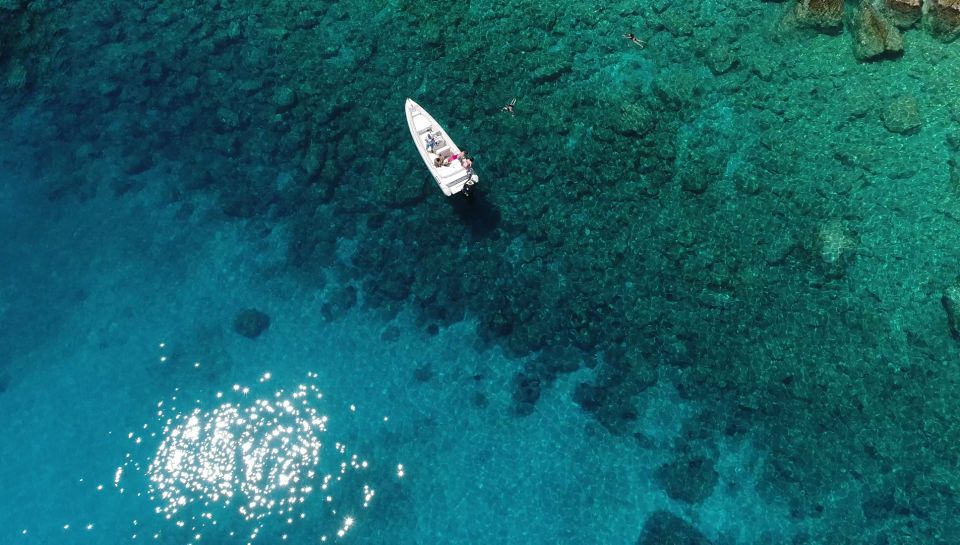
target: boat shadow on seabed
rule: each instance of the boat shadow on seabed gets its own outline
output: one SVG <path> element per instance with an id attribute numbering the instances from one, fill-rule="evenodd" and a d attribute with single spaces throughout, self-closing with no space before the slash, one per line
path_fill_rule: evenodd
<path id="1" fill-rule="evenodd" d="M 457 194 L 447 200 L 462 223 L 467 227 L 474 238 L 481 238 L 496 237 L 499 233 L 498 229 L 501 219 L 501 214 L 486 197 L 480 187 L 470 190 L 469 195 Z"/>

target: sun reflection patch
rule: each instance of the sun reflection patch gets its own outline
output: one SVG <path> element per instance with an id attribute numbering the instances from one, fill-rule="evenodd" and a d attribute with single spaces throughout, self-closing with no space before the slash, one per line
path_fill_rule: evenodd
<path id="1" fill-rule="evenodd" d="M 292 392 L 278 390 L 258 398 L 249 388 L 235 384 L 230 391 L 215 394 L 216 406 L 208 410 L 198 407 L 183 412 L 177 411 L 177 397 L 157 404 L 159 446 L 143 466 L 128 455 L 128 465 L 147 477 L 146 494 L 154 501 L 156 513 L 198 543 L 207 534 L 216 535 L 218 543 L 231 536 L 239 543 L 251 543 L 264 533 L 285 540 L 296 524 L 309 524 L 313 539 L 343 538 L 356 523 L 359 515 L 371 505 L 377 491 L 366 479 L 369 462 L 348 449 L 344 442 L 327 440 L 329 418 L 316 407 L 324 396 L 314 385 L 300 385 Z M 121 479 L 128 479 L 123 466 L 116 470 L 114 484 L 122 493 Z M 129 438 L 139 445 L 143 437 L 132 433 Z M 317 490 L 317 501 L 309 502 Z M 271 379 L 267 373 L 260 383 Z M 153 536 L 160 539 L 162 531 Z"/>

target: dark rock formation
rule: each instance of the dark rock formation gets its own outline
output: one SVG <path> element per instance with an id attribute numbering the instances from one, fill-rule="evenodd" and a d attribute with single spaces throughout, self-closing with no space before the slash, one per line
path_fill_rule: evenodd
<path id="1" fill-rule="evenodd" d="M 421 365 L 414 370 L 414 378 L 417 382 L 424 383 L 430 382 L 435 376 L 432 366 L 429 363 Z"/>
<path id="2" fill-rule="evenodd" d="M 257 337 L 265 331 L 270 326 L 270 319 L 268 315 L 261 311 L 251 308 L 247 308 L 238 312 L 234 320 L 233 326 L 235 331 L 245 337 L 253 339 Z"/>
<path id="3" fill-rule="evenodd" d="M 533 413 L 535 405 L 541 394 L 541 379 L 535 376 L 531 376 L 524 373 L 518 373 L 514 379 L 514 390 L 512 398 L 514 411 L 520 416 L 526 416 Z"/>
<path id="4" fill-rule="evenodd" d="M 477 391 L 473 393 L 471 397 L 471 401 L 474 407 L 481 409 L 486 409 L 489 405 L 489 400 L 486 395 L 482 392 Z"/>
<path id="5" fill-rule="evenodd" d="M 669 512 L 661 510 L 650 515 L 644 525 L 641 535 L 637 541 L 637 545 L 710 545 L 710 541 L 693 526 L 677 516 Z"/>
<path id="6" fill-rule="evenodd" d="M 837 279 L 841 277 L 852 262 L 855 255 L 854 251 L 856 243 L 852 235 L 841 221 L 834 220 L 826 222 L 818 229 L 815 241 L 815 249 L 820 269 L 827 278 Z"/>
<path id="7" fill-rule="evenodd" d="M 591 413 L 609 432 L 619 435 L 630 433 L 639 416 L 633 402 L 636 395 L 657 383 L 658 376 L 655 365 L 638 350 L 609 349 L 605 354 L 603 365 L 598 368 L 594 383 L 580 383 L 574 392 L 573 399 L 584 410 Z"/>
<path id="8" fill-rule="evenodd" d="M 395 342 L 399 339 L 401 335 L 401 331 L 397 326 L 393 325 L 388 325 L 383 331 L 380 338 L 384 341 L 389 342 Z"/>
<path id="9" fill-rule="evenodd" d="M 814 28 L 831 33 L 837 33 L 843 28 L 844 0 L 797 0 L 794 12 L 797 22 L 801 26 Z"/>
<path id="10" fill-rule="evenodd" d="M 924 25 L 933 36 L 939 40 L 947 42 L 956 39 L 960 34 L 960 0 L 928 0 L 926 5 Z"/>
<path id="11" fill-rule="evenodd" d="M 648 107 L 642 103 L 631 103 L 621 105 L 621 123 L 615 125 L 613 130 L 621 135 L 633 138 L 640 137 L 650 132 L 656 125 L 656 114 Z"/>
<path id="12" fill-rule="evenodd" d="M 356 304 L 357 300 L 357 290 L 352 286 L 347 285 L 334 289 L 328 296 L 321 309 L 323 316 L 329 321 L 341 318 L 344 314 Z"/>
<path id="13" fill-rule="evenodd" d="M 717 483 L 719 475 L 715 470 L 713 461 L 701 456 L 682 456 L 677 459 L 658 468 L 655 475 L 656 480 L 671 498 L 693 504 L 700 503 L 711 495 Z"/>
<path id="14" fill-rule="evenodd" d="M 882 113 L 882 117 L 883 125 L 891 132 L 902 134 L 909 134 L 918 132 L 922 124 L 922 120 L 919 113 L 919 107 L 916 100 L 913 96 L 907 95 L 896 99 L 889 103 Z"/>
<path id="15" fill-rule="evenodd" d="M 297 96 L 295 91 L 289 87 L 282 87 L 276 90 L 274 98 L 274 103 L 278 111 L 281 112 L 287 111 L 295 105 L 297 101 Z"/>
<path id="16" fill-rule="evenodd" d="M 14 11 L 22 8 L 26 5 L 26 0 L 0 0 L 0 12 L 5 11 Z"/>
<path id="17" fill-rule="evenodd" d="M 873 5 L 870 0 L 862 0 L 852 20 L 854 54 L 858 60 L 864 61 L 899 55 L 903 50 L 903 38 L 900 32 L 894 24 L 882 14 L 880 10 Z"/>
<path id="18" fill-rule="evenodd" d="M 705 61 L 708 67 L 714 75 L 721 75 L 729 72 L 735 68 L 739 63 L 737 52 L 731 47 L 725 44 L 721 44 L 710 48 L 706 53 L 705 57 Z"/>
<path id="19" fill-rule="evenodd" d="M 881 8 L 884 13 L 897 27 L 905 29 L 913 27 L 919 22 L 922 15 L 922 0 L 882 0 L 878 2 L 874 0 Z"/>
<path id="20" fill-rule="evenodd" d="M 947 159 L 948 173 L 949 179 L 954 191 L 960 194 L 960 162 L 957 155 L 954 155 Z"/>
<path id="21" fill-rule="evenodd" d="M 894 519 L 899 516 L 904 516 L 909 514 L 909 509 L 898 500 L 896 490 L 892 487 L 885 487 L 879 490 L 865 492 L 861 505 L 864 516 L 868 521 L 881 521 Z"/>
<path id="22" fill-rule="evenodd" d="M 948 326 L 951 334 L 955 339 L 960 340 L 960 285 L 954 285 L 946 289 L 941 299 L 941 302 L 946 312 Z"/>

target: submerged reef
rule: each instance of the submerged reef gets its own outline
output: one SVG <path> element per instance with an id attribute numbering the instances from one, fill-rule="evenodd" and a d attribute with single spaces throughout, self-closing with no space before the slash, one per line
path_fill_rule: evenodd
<path id="1" fill-rule="evenodd" d="M 903 37 L 892 19 L 885 17 L 880 9 L 869 0 L 862 0 L 853 17 L 851 25 L 854 38 L 854 54 L 860 60 L 870 60 L 886 56 L 895 56 L 903 52 Z"/>
<path id="2" fill-rule="evenodd" d="M 671 498 L 677 500 L 692 504 L 700 503 L 710 496 L 718 482 L 718 475 L 711 460 L 697 455 L 685 455 L 660 467 L 656 473 L 656 480 Z"/>
<path id="3" fill-rule="evenodd" d="M 254 308 L 246 308 L 239 311 L 235 316 L 233 324 L 233 328 L 235 332 L 247 338 L 253 339 L 258 337 L 269 328 L 270 322 L 270 318 L 266 313 Z"/>
<path id="4" fill-rule="evenodd" d="M 637 545 L 711 545 L 710 541 L 692 525 L 675 514 L 663 510 L 652 513 L 644 525 L 641 535 L 637 541 Z"/>
<path id="5" fill-rule="evenodd" d="M 949 43 L 960 36 L 960 3 L 956 0 L 859 0 L 852 12 L 848 12 L 845 0 L 796 0 L 785 14 L 783 28 L 811 29 L 834 35 L 841 34 L 845 26 L 849 28 L 853 39 L 853 51 L 857 60 L 866 61 L 898 58 L 904 50 L 904 39 L 900 31 L 921 27 L 938 40 Z"/>
<path id="6" fill-rule="evenodd" d="M 883 2 L 872 4 L 882 11 L 885 16 L 899 28 L 904 29 L 912 28 L 920 22 L 923 11 L 923 0 L 883 0 Z"/>
<path id="7" fill-rule="evenodd" d="M 960 1 L 956 0 L 925 0 L 924 9 L 925 20 L 924 25 L 933 36 L 943 41 L 954 41 L 960 34 Z"/>
<path id="8" fill-rule="evenodd" d="M 812 27 L 831 32 L 838 32 L 842 29 L 844 12 L 844 0 L 797 0 L 794 9 L 794 14 L 798 23 L 802 26 Z"/>
<path id="9" fill-rule="evenodd" d="M 704 414 L 677 441 L 744 439 L 766 448 L 760 492 L 787 505 L 796 520 L 834 516 L 838 522 L 814 542 L 873 544 L 908 534 L 932 545 L 958 542 L 960 424 L 953 413 L 960 396 L 956 296 L 951 290 L 960 260 L 958 144 L 960 62 L 939 39 L 950 39 L 953 3 L 942 0 L 918 17 L 915 3 L 759 2 L 617 2 L 600 6 L 578 2 L 471 2 L 462 7 L 402 0 L 384 6 L 358 0 L 323 2 L 45 0 L 0 4 L 0 98 L 17 144 L 32 149 L 48 199 L 69 202 L 107 191 L 126 199 L 150 183 L 163 183 L 167 204 L 189 218 L 198 199 L 214 199 L 223 218 L 280 227 L 287 238 L 286 273 L 325 294 L 319 318 L 333 320 L 358 304 L 390 316 L 409 306 L 432 332 L 466 318 L 477 320 L 479 336 L 524 359 L 507 383 L 515 417 L 532 414 L 543 394 L 565 373 L 584 372 L 572 399 L 610 434 L 633 436 L 643 418 L 634 400 L 659 380 L 669 380 L 682 399 L 702 402 Z M 407 96 L 419 99 L 474 156 L 482 181 L 471 203 L 446 201 L 424 171 L 403 122 L 402 103 Z M 855 14 L 868 58 L 895 50 L 894 28 L 908 28 L 898 62 L 858 63 L 845 39 L 784 30 L 784 12 L 834 30 L 839 6 Z M 694 488 L 672 487 L 680 501 L 700 502 L 713 486 L 712 457 L 702 455 L 664 466 L 662 483 L 693 478 Z M 830 501 L 839 485 L 865 495 L 856 517 Z M 641 543 L 656 543 L 658 532 L 687 524 L 665 513 L 652 517 Z M 516 96 L 516 116 L 499 110 Z M 622 36 L 634 31 L 644 47 Z"/>

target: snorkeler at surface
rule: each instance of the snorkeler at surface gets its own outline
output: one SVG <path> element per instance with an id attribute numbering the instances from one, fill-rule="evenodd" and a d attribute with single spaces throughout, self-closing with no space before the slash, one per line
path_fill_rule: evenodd
<path id="1" fill-rule="evenodd" d="M 646 42 L 642 40 L 635 36 L 631 31 L 627 33 L 622 36 L 632 41 L 636 45 L 642 48 L 646 47 Z"/>

